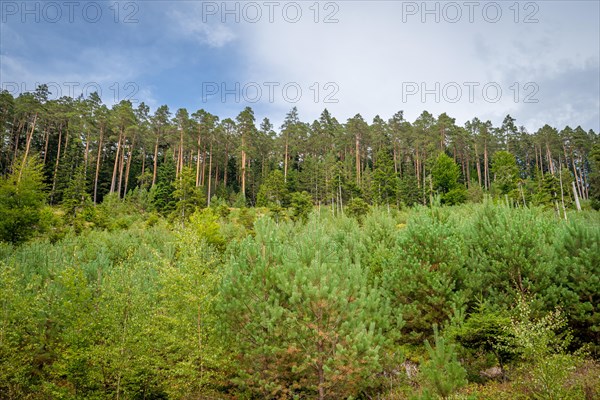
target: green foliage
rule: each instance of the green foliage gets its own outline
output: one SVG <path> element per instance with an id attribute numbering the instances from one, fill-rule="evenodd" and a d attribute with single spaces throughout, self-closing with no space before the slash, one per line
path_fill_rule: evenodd
<path id="1" fill-rule="evenodd" d="M 462 204 L 466 202 L 468 195 L 467 190 L 461 185 L 452 189 L 446 193 L 442 196 L 442 200 L 443 204 L 450 205 L 455 205 Z"/>
<path id="2" fill-rule="evenodd" d="M 288 193 L 283 174 L 280 170 L 273 170 L 261 185 L 257 197 L 257 201 L 256 205 L 259 207 L 270 207 L 277 206 L 281 207 L 286 205 L 288 201 Z"/>
<path id="3" fill-rule="evenodd" d="M 81 165 L 75 169 L 75 173 L 69 184 L 63 192 L 62 201 L 62 207 L 65 211 L 65 216 L 69 219 L 74 220 L 83 213 L 87 213 L 91 218 L 90 210 L 92 205 L 90 196 L 86 191 L 86 181 L 84 165 Z"/>
<path id="4" fill-rule="evenodd" d="M 590 154 L 590 159 L 592 167 L 592 171 L 589 178 L 590 184 L 590 198 L 592 202 L 592 207 L 596 210 L 600 210 L 600 142 L 594 145 Z"/>
<path id="5" fill-rule="evenodd" d="M 468 201 L 472 203 L 480 203 L 484 200 L 484 195 L 483 188 L 476 183 L 472 181 L 467 190 L 467 201 Z"/>
<path id="6" fill-rule="evenodd" d="M 564 332 L 566 325 L 566 319 L 559 308 L 538 318 L 534 317 L 532 308 L 524 299 L 520 299 L 513 311 L 515 315 L 507 329 L 510 334 L 510 349 L 525 363 L 521 368 L 527 368 L 531 379 L 525 384 L 535 399 L 549 400 L 572 399 L 579 398 L 579 395 L 575 396 L 574 389 L 566 387 L 567 379 L 581 360 L 576 356 L 567 354 L 566 351 L 571 339 L 570 332 Z"/>
<path id="7" fill-rule="evenodd" d="M 203 210 L 195 212 L 190 218 L 188 228 L 188 232 L 201 240 L 205 241 L 209 245 L 222 252 L 225 248 L 226 243 L 224 237 L 222 236 L 219 222 L 219 217 L 212 209 L 208 208 Z"/>
<path id="8" fill-rule="evenodd" d="M 455 345 L 447 343 L 445 339 L 438 333 L 437 326 L 434 326 L 434 333 L 435 347 L 430 346 L 429 341 L 425 341 L 425 345 L 429 358 L 421 367 L 421 371 L 426 389 L 431 390 L 443 399 L 448 399 L 451 394 L 467 383 L 466 376 L 466 371 L 457 360 L 457 355 Z M 430 397 L 426 393 L 425 398 Z"/>
<path id="9" fill-rule="evenodd" d="M 559 293 L 557 286 L 552 281 L 551 277 L 557 273 L 556 265 L 553 261 L 552 241 L 556 225 L 554 221 L 546 216 L 538 209 L 511 208 L 504 205 L 494 205 L 488 202 L 477 209 L 469 223 L 463 226 L 464 234 L 468 247 L 469 257 L 467 261 L 468 265 L 469 275 L 465 283 L 472 293 L 480 295 L 499 307 L 507 307 L 524 294 L 538 295 L 538 308 L 545 304 L 557 304 Z"/>
<path id="10" fill-rule="evenodd" d="M 103 203 L 77 212 L 82 228 L 65 224 L 64 205 L 52 208 L 41 203 L 39 227 L 48 236 L 16 246 L 0 242 L 0 398 L 14 399 L 81 398 L 99 399 L 120 398 L 407 398 L 412 393 L 423 398 L 596 398 L 600 388 L 596 365 L 582 358 L 597 355 L 600 218 L 596 211 L 568 212 L 568 221 L 557 219 L 554 212 L 536 208 L 511 207 L 503 201 L 450 207 L 435 205 L 400 211 L 394 207 L 365 205 L 359 222 L 324 206 L 305 221 L 294 221 L 282 212 L 277 223 L 268 208 L 230 208 L 214 197 L 210 208 L 194 211 L 184 226 L 170 224 L 153 209 L 151 193 L 133 190 L 122 200 L 117 193 L 106 196 Z M 297 209 L 308 211 L 314 207 L 306 192 Z M 414 381 L 414 362 L 423 356 L 420 378 Z M 444 338 L 431 333 L 435 326 L 443 326 Z M 465 372 L 472 384 L 462 390 Z"/>
<path id="11" fill-rule="evenodd" d="M 588 226 L 572 220 L 558 231 L 555 241 L 555 262 L 557 266 L 555 278 L 556 284 L 564 288 L 562 305 L 575 335 L 575 342 L 579 345 L 587 343 L 593 346 L 591 349 L 597 357 L 600 353 L 600 293 L 598 289 L 600 285 L 600 225 L 594 225 Z"/>
<path id="12" fill-rule="evenodd" d="M 515 358 L 513 350 L 509 344 L 512 340 L 511 333 L 506 329 L 511 323 L 509 315 L 504 311 L 495 311 L 487 304 L 481 303 L 475 311 L 469 315 L 465 320 L 458 323 L 452 323 L 445 329 L 445 336 L 459 345 L 461 359 L 467 371 L 469 380 L 479 382 L 486 382 L 485 378 L 499 378 L 504 379 L 506 375 L 506 365 Z M 482 375 L 482 371 L 491 368 L 497 368 L 498 365 L 500 369 L 492 375 Z"/>
<path id="13" fill-rule="evenodd" d="M 467 192 L 463 185 L 459 184 L 458 180 L 460 176 L 460 171 L 458 165 L 448 156 L 444 153 L 440 153 L 437 158 L 432 168 L 432 182 L 433 190 L 442 195 L 442 204 L 454 205 L 464 203 L 467 197 Z"/>
<path id="14" fill-rule="evenodd" d="M 228 368 L 226 355 L 221 350 L 215 330 L 215 318 L 212 308 L 220 258 L 193 230 L 186 230 L 176 236 L 161 225 L 147 229 L 113 232 L 91 232 L 85 237 L 68 236 L 54 245 L 43 242 L 27 244 L 10 254 L 0 251 L 0 373 L 0 398 L 92 398 L 97 399 L 120 398 L 180 398 L 209 396 L 223 384 L 223 374 Z"/>
<path id="15" fill-rule="evenodd" d="M 417 176 L 405 174 L 405 176 L 401 178 L 398 184 L 398 190 L 400 201 L 407 206 L 413 206 L 421 202 L 421 195 L 416 177 Z"/>
<path id="16" fill-rule="evenodd" d="M 407 227 L 401 230 L 393 251 L 383 269 L 383 284 L 394 307 L 400 309 L 407 324 L 402 329 L 402 340 L 406 343 L 419 344 L 431 334 L 434 325 L 442 325 L 450 316 L 453 311 L 462 308 L 465 300 L 461 289 L 466 259 L 466 246 L 456 227 L 456 223 L 450 220 L 448 212 L 441 208 L 426 209 L 422 208 L 408 220 Z"/>
<path id="17" fill-rule="evenodd" d="M 0 240 L 16 244 L 22 243 L 32 237 L 39 230 L 42 215 L 41 210 L 44 204 L 46 196 L 44 192 L 42 165 L 36 157 L 31 157 L 26 160 L 16 160 L 13 166 L 13 172 L 4 178 L 0 178 Z"/>
<path id="18" fill-rule="evenodd" d="M 360 197 L 355 197 L 346 204 L 345 210 L 346 214 L 351 217 L 355 218 L 360 221 L 366 215 L 367 215 L 370 209 L 369 205 Z"/>
<path id="19" fill-rule="evenodd" d="M 516 188 L 517 184 L 519 170 L 517 165 L 515 156 L 509 152 L 503 151 L 499 151 L 494 154 L 491 170 L 495 177 L 494 182 L 499 191 L 500 196 L 507 194 Z"/>
<path id="20" fill-rule="evenodd" d="M 384 334 L 394 319 L 379 290 L 368 285 L 367 274 L 358 263 L 353 262 L 348 251 L 335 243 L 336 227 L 314 219 L 305 226 L 284 224 L 277 227 L 270 219 L 260 219 L 255 228 L 256 236 L 248 238 L 232 248 L 232 257 L 222 284 L 220 308 L 225 328 L 232 343 L 238 344 L 240 385 L 263 397 L 291 398 L 302 394 L 322 398 L 355 396 L 375 383 L 373 379 L 380 368 L 381 353 L 387 345 Z"/>
<path id="21" fill-rule="evenodd" d="M 157 172 L 157 180 L 156 185 L 152 187 L 151 191 L 152 193 L 153 203 L 157 211 L 161 212 L 165 215 L 174 210 L 175 206 L 175 200 L 173 193 L 175 189 L 171 183 L 174 182 L 176 173 L 174 163 L 170 160 L 160 165 Z"/>
<path id="22" fill-rule="evenodd" d="M 397 196 L 400 183 L 399 179 L 395 173 L 393 162 L 387 151 L 381 150 L 377 154 L 377 162 L 373 174 L 373 193 L 376 204 L 397 204 Z"/>
<path id="23" fill-rule="evenodd" d="M 296 221 L 306 221 L 309 215 L 313 209 L 312 199 L 309 193 L 305 192 L 293 192 L 290 197 L 290 206 L 293 211 L 292 219 Z"/>
<path id="24" fill-rule="evenodd" d="M 190 167 L 184 167 L 180 172 L 179 177 L 172 183 L 175 189 L 172 194 L 172 195 L 176 202 L 175 205 L 175 209 L 172 214 L 173 218 L 183 225 L 198 208 L 205 206 L 206 199 L 202 191 L 196 186 L 194 173 Z"/>
<path id="25" fill-rule="evenodd" d="M 455 162 L 448 156 L 444 153 L 440 153 L 435 161 L 432 169 L 433 189 L 443 194 L 448 192 L 456 187 L 458 183 L 458 179 L 460 175 L 459 169 Z"/>

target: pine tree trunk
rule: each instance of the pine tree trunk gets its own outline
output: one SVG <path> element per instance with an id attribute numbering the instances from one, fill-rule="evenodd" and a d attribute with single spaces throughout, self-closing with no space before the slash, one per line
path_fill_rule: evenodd
<path id="1" fill-rule="evenodd" d="M 356 172 L 356 182 L 358 186 L 360 183 L 360 179 L 361 175 L 360 166 L 361 165 L 360 160 L 360 152 L 359 150 L 360 146 L 359 135 L 355 135 L 355 152 Z"/>
<path id="2" fill-rule="evenodd" d="M 132 139 L 132 142 L 129 150 L 128 155 L 126 170 L 125 176 L 124 195 L 127 195 L 129 177 L 130 173 L 130 167 L 133 156 L 133 153 L 135 145 L 135 135 Z"/>
<path id="3" fill-rule="evenodd" d="M 476 145 L 474 146 L 475 150 L 476 166 L 478 178 L 478 182 L 480 187 L 482 187 L 482 178 L 480 161 L 480 157 L 477 150 L 477 146 Z"/>
<path id="4" fill-rule="evenodd" d="M 145 164 L 146 158 L 145 147 L 143 147 L 142 150 L 142 160 L 141 175 L 142 179 L 141 180 L 141 184 L 144 185 L 145 183 Z"/>
<path id="5" fill-rule="evenodd" d="M 36 123 L 38 114 L 37 113 L 34 115 L 34 119 L 32 125 L 31 130 L 28 134 L 26 140 L 26 146 L 25 153 L 23 158 L 21 170 L 20 168 L 19 173 L 17 180 L 17 183 L 19 183 L 21 179 L 23 170 L 27 162 L 27 160 L 30 149 L 32 139 L 35 128 Z"/>
<path id="6" fill-rule="evenodd" d="M 120 199 L 121 197 L 121 193 L 123 177 L 124 163 L 124 153 L 126 152 L 122 148 L 121 155 L 119 162 L 119 170 L 118 187 L 117 191 L 119 196 Z"/>
<path id="7" fill-rule="evenodd" d="M 225 152 L 225 160 L 224 169 L 224 177 L 223 182 L 225 190 L 227 187 L 227 183 L 228 165 L 228 144 L 229 146 L 228 142 L 226 145 Z"/>
<path id="8" fill-rule="evenodd" d="M 579 198 L 575 184 L 575 182 L 572 182 L 572 187 L 574 195 L 577 211 L 581 211 L 581 207 L 580 203 Z"/>
<path id="9" fill-rule="evenodd" d="M 489 190 L 490 185 L 490 181 L 488 163 L 488 155 L 487 142 L 485 142 L 484 145 L 484 174 L 485 186 L 486 190 Z"/>
<path id="10" fill-rule="evenodd" d="M 63 124 L 59 125 L 59 135 L 57 149 L 57 155 L 54 169 L 53 174 L 53 180 L 50 198 L 50 203 L 53 204 L 54 195 L 56 187 L 57 172 L 58 170 L 60 159 L 61 154 L 62 134 L 62 125 Z"/>
<path id="11" fill-rule="evenodd" d="M 122 130 L 119 135 L 119 136 L 117 144 L 117 152 L 116 152 L 111 183 L 110 193 L 114 193 L 115 192 L 116 180 L 117 175 L 121 144 L 122 136 Z"/>
<path id="12" fill-rule="evenodd" d="M 285 147 L 284 162 L 284 182 L 287 182 L 287 178 L 288 162 L 288 138 L 286 133 Z"/>
<path id="13" fill-rule="evenodd" d="M 84 176 L 87 180 L 88 159 L 89 147 L 89 135 L 87 132 L 85 138 L 86 143 L 84 155 Z"/>
<path id="14" fill-rule="evenodd" d="M 96 162 L 96 167 L 94 183 L 94 195 L 93 200 L 96 205 L 97 201 L 97 192 L 99 173 L 100 168 L 101 152 L 102 148 L 103 132 L 103 127 L 101 127 L 100 130 L 100 134 L 98 146 L 98 150 Z"/>
<path id="15" fill-rule="evenodd" d="M 44 152 L 43 163 L 45 166 L 46 162 L 48 149 L 49 143 L 49 138 L 50 134 L 48 129 L 46 129 L 45 134 L 45 139 Z"/>
<path id="16" fill-rule="evenodd" d="M 213 145 L 212 140 L 211 140 L 209 152 L 209 158 L 208 175 L 207 196 L 207 203 L 210 208 L 211 196 L 211 192 L 212 172 L 212 149 Z"/>
<path id="17" fill-rule="evenodd" d="M 205 186 L 206 166 L 206 161 L 205 163 L 206 157 L 206 142 L 203 146 L 202 153 L 201 173 L 200 180 L 200 185 L 204 187 Z"/>
<path id="18" fill-rule="evenodd" d="M 157 136 L 155 144 L 154 152 L 153 165 L 153 173 L 152 186 L 154 186 L 156 182 L 157 174 L 157 167 L 158 153 L 159 137 Z"/>
<path id="19" fill-rule="evenodd" d="M 554 167 L 553 163 L 552 156 L 548 143 L 546 143 L 546 145 L 547 159 L 550 167 L 550 171 L 553 176 L 555 174 Z"/>
<path id="20" fill-rule="evenodd" d="M 196 187 L 200 186 L 200 151 L 201 141 L 201 137 L 200 133 L 199 133 L 197 141 L 197 150 L 196 169 Z"/>

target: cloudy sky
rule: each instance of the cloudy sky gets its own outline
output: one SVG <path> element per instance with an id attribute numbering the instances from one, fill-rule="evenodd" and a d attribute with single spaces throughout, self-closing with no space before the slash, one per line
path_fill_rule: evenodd
<path id="1" fill-rule="evenodd" d="M 600 9 L 598 1 L 415 2 L 405 1 L 274 1 L 242 2 L 159 1 L 0 1 L 0 85 L 15 94 L 34 89 L 37 83 L 48 83 L 54 98 L 63 95 L 76 96 L 97 90 L 108 105 L 123 99 L 149 104 L 152 109 L 166 103 L 173 111 L 183 106 L 191 112 L 203 108 L 223 118 L 236 116 L 246 105 L 253 107 L 258 120 L 267 115 L 278 126 L 287 111 L 297 105 L 302 120 L 313 121 L 326 107 L 342 122 L 358 113 L 369 121 L 377 114 L 387 119 L 400 109 L 411 122 L 425 109 L 435 115 L 446 112 L 460 124 L 476 116 L 499 124 L 507 113 L 532 132 L 545 123 L 561 128 L 568 125 L 600 131 Z"/>

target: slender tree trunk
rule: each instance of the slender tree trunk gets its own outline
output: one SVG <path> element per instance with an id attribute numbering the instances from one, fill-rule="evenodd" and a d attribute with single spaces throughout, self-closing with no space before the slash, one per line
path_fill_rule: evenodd
<path id="1" fill-rule="evenodd" d="M 144 185 L 145 183 L 145 164 L 146 158 L 145 147 L 142 147 L 142 158 L 141 177 L 141 184 Z"/>
<path id="2" fill-rule="evenodd" d="M 544 170 L 543 157 L 541 145 L 540 144 L 539 153 L 540 169 L 542 177 L 543 179 L 544 175 Z"/>
<path id="3" fill-rule="evenodd" d="M 96 166 L 94 184 L 94 195 L 93 200 L 96 205 L 97 202 L 97 192 L 98 182 L 100 167 L 100 163 L 102 150 L 103 132 L 103 126 L 101 126 L 98 146 L 98 150 L 96 162 Z"/>
<path id="4" fill-rule="evenodd" d="M 480 187 L 482 187 L 482 177 L 480 161 L 480 157 L 477 150 L 477 146 L 476 145 L 474 146 L 475 150 L 476 166 L 478 178 L 478 182 Z"/>
<path id="5" fill-rule="evenodd" d="M 245 198 L 246 175 L 246 158 L 245 143 L 245 139 L 243 135 L 242 138 L 242 142 L 241 163 L 241 191 L 244 198 Z"/>
<path id="6" fill-rule="evenodd" d="M 565 209 L 564 193 L 563 186 L 562 175 L 561 162 L 559 158 L 559 179 L 561 194 L 561 200 L 562 208 L 564 216 L 564 219 L 567 220 L 566 207 Z"/>
<path id="7" fill-rule="evenodd" d="M 124 163 L 124 156 L 125 152 L 122 148 L 119 164 L 119 170 L 118 187 L 117 191 L 119 195 L 119 199 L 121 197 L 121 193 L 123 177 Z M 126 194 L 123 194 L 123 198 L 124 196 Z"/>
<path id="8" fill-rule="evenodd" d="M 135 135 L 132 139 L 132 142 L 129 149 L 127 163 L 125 176 L 124 195 L 127 195 L 129 177 L 130 173 L 130 167 L 133 156 L 133 153 L 135 145 Z"/>
<path id="9" fill-rule="evenodd" d="M 45 138 L 44 153 L 43 162 L 44 166 L 46 164 L 48 148 L 49 144 L 49 135 L 50 137 L 49 131 L 50 130 L 46 129 L 45 134 Z"/>
<path id="10" fill-rule="evenodd" d="M 205 186 L 206 166 L 207 163 L 205 162 L 206 156 L 206 143 L 203 144 L 202 155 L 201 171 L 200 178 L 200 185 L 204 187 Z"/>
<path id="11" fill-rule="evenodd" d="M 574 195 L 577 211 L 581 211 L 581 207 L 580 203 L 579 198 L 575 184 L 575 182 L 572 182 L 572 187 Z"/>
<path id="12" fill-rule="evenodd" d="M 289 146 L 288 139 L 288 134 L 286 134 L 285 145 L 284 164 L 284 182 L 287 182 L 287 178 L 288 162 L 288 144 Z"/>
<path id="13" fill-rule="evenodd" d="M 37 113 L 34 115 L 34 119 L 31 127 L 31 131 L 28 134 L 26 140 L 26 147 L 25 152 L 22 163 L 22 166 L 19 172 L 18 178 L 17 179 L 17 183 L 19 183 L 21 179 L 22 175 L 22 172 L 27 162 L 27 160 L 30 149 L 32 139 L 35 128 L 36 123 L 38 114 Z"/>
<path id="14" fill-rule="evenodd" d="M 227 183 L 228 165 L 228 158 L 229 160 L 228 153 L 228 144 L 229 146 L 228 142 L 226 145 L 225 152 L 225 157 L 224 174 L 224 178 L 223 180 L 224 184 L 224 188 L 227 188 Z"/>
<path id="15" fill-rule="evenodd" d="M 122 130 L 119 135 L 118 141 L 117 144 L 117 152 L 116 152 L 111 183 L 110 193 L 114 193 L 115 192 L 116 180 L 118 168 L 120 152 L 121 148 L 122 132 Z"/>
<path id="16" fill-rule="evenodd" d="M 484 176 L 485 186 L 486 190 L 489 190 L 490 182 L 489 174 L 488 161 L 488 157 L 487 140 L 484 144 Z"/>
<path id="17" fill-rule="evenodd" d="M 421 187 L 420 172 L 420 161 L 419 150 L 417 147 L 416 154 L 415 165 L 415 169 L 418 187 L 419 188 Z"/>
<path id="18" fill-rule="evenodd" d="M 360 152 L 360 142 L 359 135 L 355 135 L 355 152 L 356 172 L 356 182 L 358 186 L 360 183 L 361 173 Z"/>
<path id="19" fill-rule="evenodd" d="M 183 134 L 183 130 L 182 128 L 180 134 L 180 138 L 179 163 L 179 174 L 181 174 L 183 168 L 184 162 L 184 151 Z"/>
<path id="20" fill-rule="evenodd" d="M 154 152 L 153 165 L 153 173 L 152 186 L 154 186 L 156 182 L 157 174 L 157 167 L 158 153 L 159 137 L 157 136 L 155 144 Z"/>
<path id="21" fill-rule="evenodd" d="M 89 147 L 89 134 L 86 133 L 85 140 L 86 141 L 84 157 L 84 175 L 87 180 L 88 159 Z"/>
<path id="22" fill-rule="evenodd" d="M 210 208 L 211 200 L 211 192 L 212 172 L 212 153 L 213 143 L 211 138 L 209 153 L 209 158 L 208 175 L 207 196 L 207 203 Z"/>
<path id="23" fill-rule="evenodd" d="M 580 174 L 579 176 L 576 166 L 575 159 L 572 148 L 571 150 L 571 159 L 575 180 L 574 184 L 575 182 L 580 197 L 583 197 L 581 185 L 581 179 Z"/>
<path id="24" fill-rule="evenodd" d="M 19 122 L 18 127 L 14 135 L 14 146 L 13 159 L 13 163 L 16 162 L 18 155 L 18 150 L 19 146 L 20 136 L 24 128 L 26 120 L 24 119 Z"/>
<path id="25" fill-rule="evenodd" d="M 197 149 L 196 168 L 196 187 L 200 186 L 200 155 L 201 137 L 199 133 L 197 141 Z"/>
<path id="26" fill-rule="evenodd" d="M 548 143 L 546 143 L 546 148 L 547 158 L 549 165 L 551 174 L 553 175 L 555 174 L 554 167 L 553 163 L 552 156 Z"/>
<path id="27" fill-rule="evenodd" d="M 67 121 L 65 128 L 66 128 L 65 133 L 65 143 L 64 147 L 65 151 L 63 153 L 63 159 L 68 154 L 68 150 L 69 134 L 69 128 L 68 123 Z"/>
<path id="28" fill-rule="evenodd" d="M 60 159 L 61 154 L 62 134 L 62 124 L 60 124 L 59 127 L 59 133 L 57 149 L 57 155 L 54 169 L 53 174 L 53 180 L 50 198 L 50 203 L 53 204 L 55 190 L 56 188 L 56 183 L 57 175 Z"/>
<path id="29" fill-rule="evenodd" d="M 469 187 L 471 186 L 470 167 L 470 158 L 468 153 L 467 152 L 466 161 L 466 165 L 467 183 L 468 183 L 467 186 Z"/>

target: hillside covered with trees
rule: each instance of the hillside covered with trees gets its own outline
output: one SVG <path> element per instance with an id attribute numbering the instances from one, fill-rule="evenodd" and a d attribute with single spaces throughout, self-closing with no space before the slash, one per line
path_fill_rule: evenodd
<path id="1" fill-rule="evenodd" d="M 108 108 L 95 93 L 86 98 L 51 100 L 45 85 L 16 97 L 0 91 L 0 399 L 592 399 L 600 397 L 600 141 L 596 132 L 578 127 L 542 127 L 530 133 L 508 114 L 500 126 L 475 118 L 461 125 L 445 113 L 436 117 L 425 111 L 413 122 L 405 120 L 402 110 L 386 120 L 377 116 L 369 123 L 359 114 L 342 123 L 326 110 L 314 122 L 303 122 L 294 107 L 276 129 L 267 118 L 257 122 L 251 107 L 225 120 L 204 110 L 135 107 L 125 100 Z"/>

